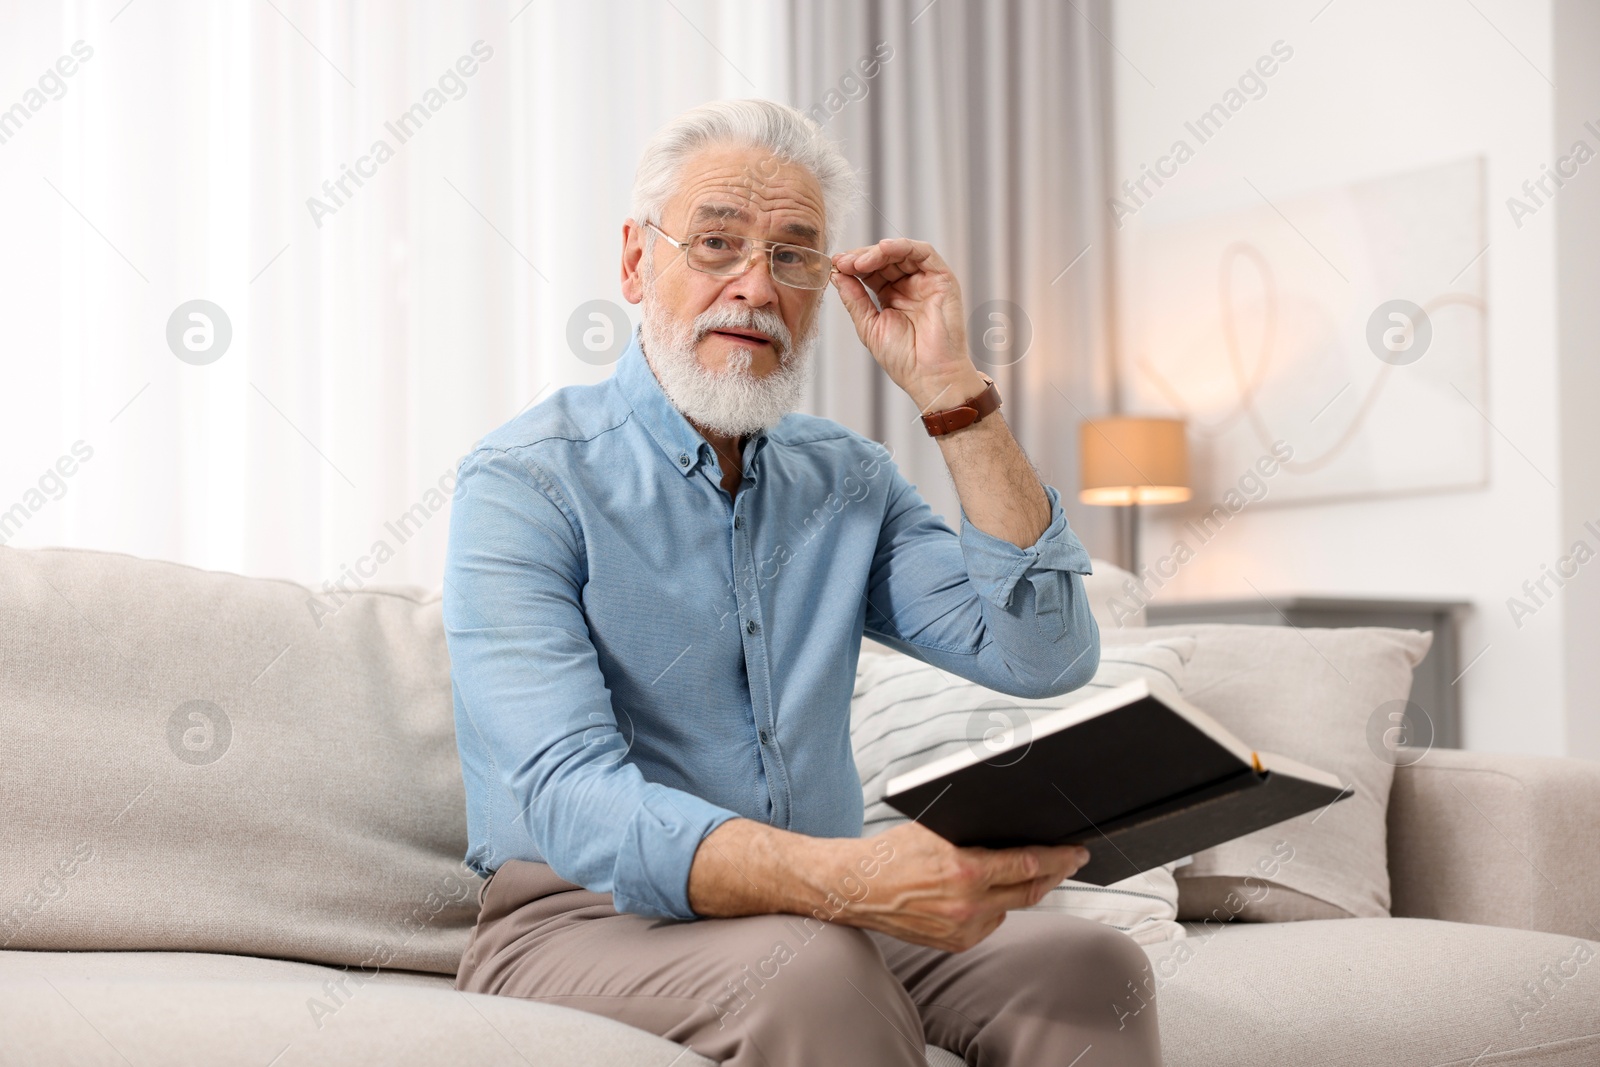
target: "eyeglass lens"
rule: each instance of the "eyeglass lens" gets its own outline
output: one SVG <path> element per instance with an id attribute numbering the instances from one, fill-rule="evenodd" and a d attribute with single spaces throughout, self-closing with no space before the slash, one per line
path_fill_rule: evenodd
<path id="1" fill-rule="evenodd" d="M 690 266 L 703 272 L 720 275 L 742 272 L 754 250 L 762 250 L 752 240 L 718 231 L 691 235 L 687 240 L 687 254 Z M 831 258 L 819 251 L 789 244 L 771 245 L 771 268 L 774 279 L 784 284 L 799 288 L 818 289 L 826 287 L 832 270 Z"/>

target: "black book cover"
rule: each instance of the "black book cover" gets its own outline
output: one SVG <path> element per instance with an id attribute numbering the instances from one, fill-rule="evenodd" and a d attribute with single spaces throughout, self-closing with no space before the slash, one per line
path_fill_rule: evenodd
<path id="1" fill-rule="evenodd" d="M 1198 709 L 1173 695 L 1157 695 L 1141 680 L 1036 720 L 1032 737 L 1014 737 L 1011 747 L 992 753 L 980 748 L 892 778 L 885 801 L 957 845 L 998 848 L 1027 844 L 1082 844 L 1090 850 L 1091 861 L 1071 878 L 1103 886 L 1327 805 L 1351 794 L 1330 775 L 1274 756 L 1254 753 Z"/>

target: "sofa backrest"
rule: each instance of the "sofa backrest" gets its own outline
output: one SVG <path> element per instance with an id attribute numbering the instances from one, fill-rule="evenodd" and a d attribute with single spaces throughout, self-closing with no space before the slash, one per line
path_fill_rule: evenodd
<path id="1" fill-rule="evenodd" d="M 255 579 L 93 551 L 0 549 L 0 776 L 5 815 L 0 835 L 0 949 L 189 950 L 272 956 L 341 965 L 454 973 L 477 909 L 478 877 L 465 868 L 465 811 L 438 594 L 415 589 L 369 587 L 349 595 L 318 593 L 288 581 Z"/>

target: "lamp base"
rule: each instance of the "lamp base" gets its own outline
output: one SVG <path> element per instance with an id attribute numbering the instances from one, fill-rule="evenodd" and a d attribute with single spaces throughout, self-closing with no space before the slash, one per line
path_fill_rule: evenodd
<path id="1" fill-rule="evenodd" d="M 1140 572 L 1141 563 L 1140 556 L 1140 505 L 1135 502 L 1118 509 L 1120 556 L 1119 565 L 1137 577 Z"/>

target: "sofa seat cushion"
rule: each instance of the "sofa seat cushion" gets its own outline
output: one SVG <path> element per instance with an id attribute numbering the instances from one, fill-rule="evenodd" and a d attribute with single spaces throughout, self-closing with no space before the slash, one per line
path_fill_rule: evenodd
<path id="1" fill-rule="evenodd" d="M 1514 1064 L 1542 1067 L 1592 1067 L 1600 1057 L 1600 944 L 1562 935 L 1432 920 L 1385 918 L 1266 923 L 1188 924 L 1190 937 L 1149 946 L 1166 1067 L 1412 1067 Z M 1132 991 L 1118 1012 L 1141 1010 L 1140 1000 Z"/>
<path id="2" fill-rule="evenodd" d="M 600 1016 L 536 1002 L 455 992 L 451 978 L 418 973 L 381 971 L 361 985 L 352 976 L 360 973 L 313 964 L 206 953 L 0 951 L 0 1016 L 5 1024 L 0 1063 L 196 1065 L 244 1063 L 290 1067 L 306 1064 L 395 1065 L 462 1063 L 524 1067 L 529 1063 L 591 1067 L 642 1064 L 707 1067 L 711 1062 L 669 1041 Z"/>

